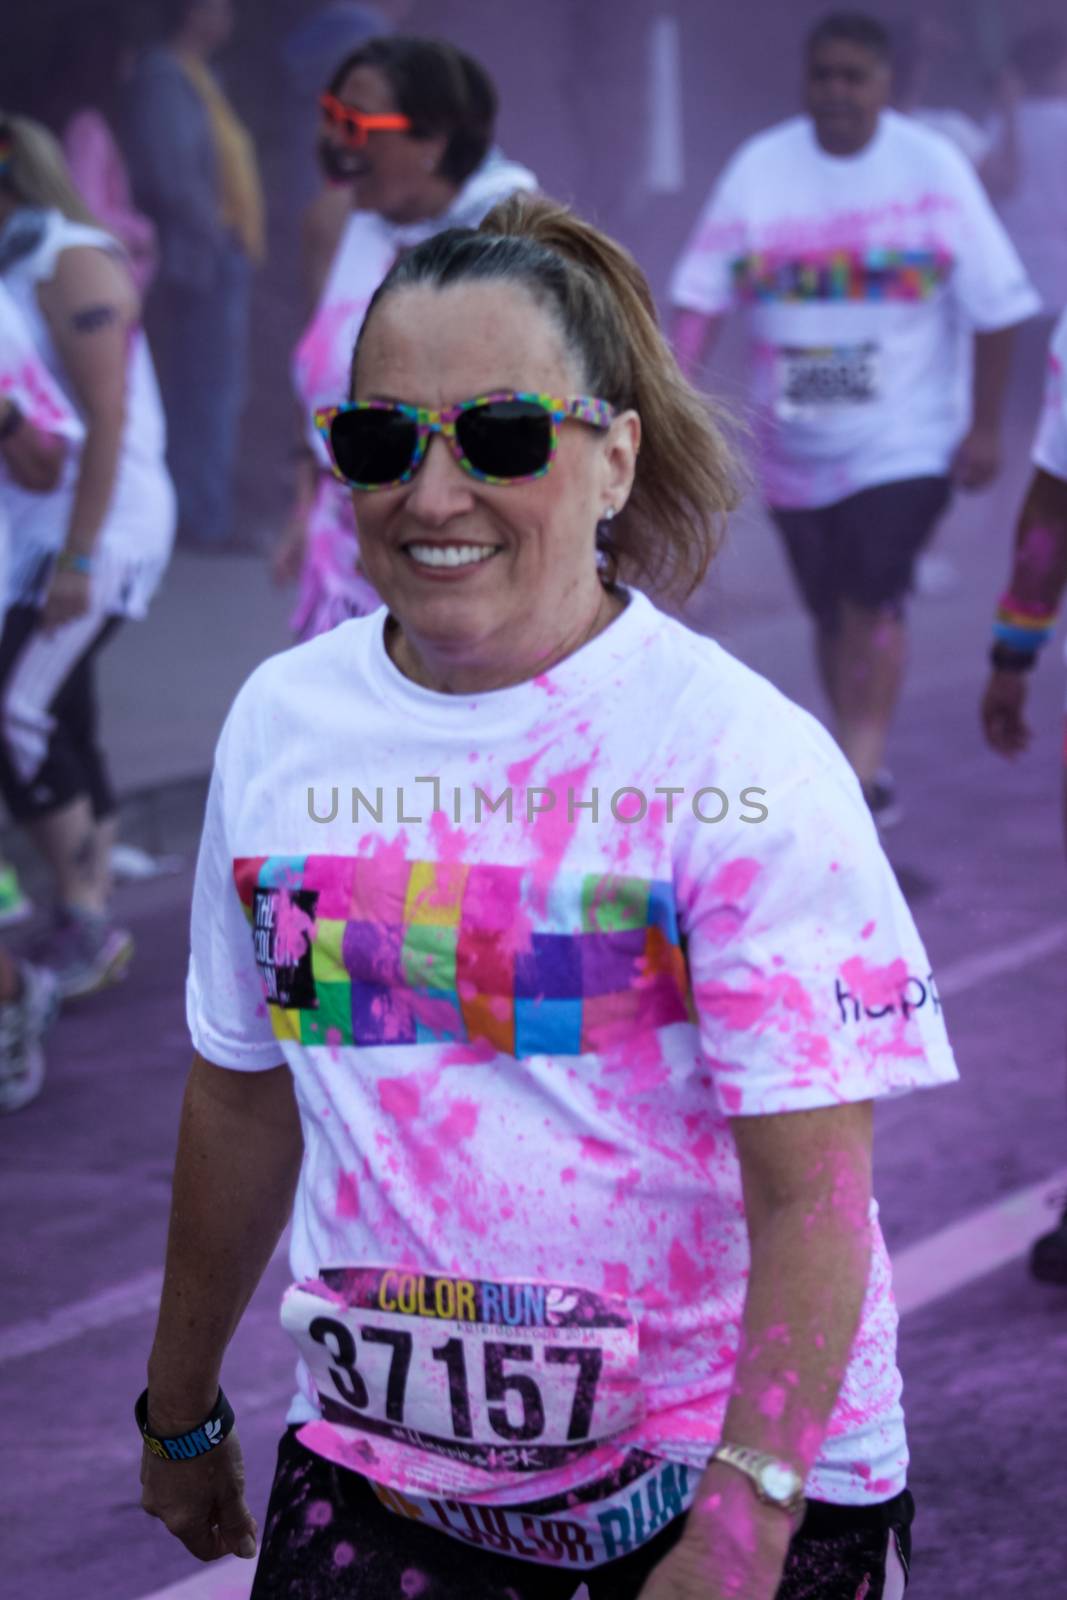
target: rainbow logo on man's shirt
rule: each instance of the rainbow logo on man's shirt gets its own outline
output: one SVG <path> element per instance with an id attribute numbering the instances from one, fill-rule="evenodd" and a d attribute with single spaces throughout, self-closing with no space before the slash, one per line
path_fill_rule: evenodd
<path id="1" fill-rule="evenodd" d="M 872 247 L 864 250 L 814 250 L 801 253 L 771 250 L 747 253 L 730 263 L 735 296 L 743 303 L 780 302 L 922 302 L 932 298 L 952 274 L 953 258 L 947 251 L 934 249 L 904 250 Z"/>

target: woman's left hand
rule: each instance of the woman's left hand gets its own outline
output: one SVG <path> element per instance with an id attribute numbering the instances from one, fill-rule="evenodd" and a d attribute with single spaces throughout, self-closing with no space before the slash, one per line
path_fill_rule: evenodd
<path id="1" fill-rule="evenodd" d="M 792 1536 L 792 1522 L 783 1511 L 760 1503 L 749 1484 L 731 1468 L 719 1468 L 713 1463 L 703 1484 L 708 1485 L 718 1476 L 717 1490 L 691 1509 L 681 1540 L 649 1576 L 638 1600 L 775 1600 Z"/>
<path id="2" fill-rule="evenodd" d="M 44 599 L 42 621 L 44 631 L 51 631 L 86 614 L 90 605 L 90 576 L 59 567 L 54 571 Z"/>
<path id="3" fill-rule="evenodd" d="M 721 1546 L 691 1539 L 687 1533 L 651 1574 L 640 1593 L 639 1600 L 774 1600 L 781 1582 L 786 1549 L 777 1543 L 752 1551 L 741 1551 L 733 1540 L 725 1539 Z"/>

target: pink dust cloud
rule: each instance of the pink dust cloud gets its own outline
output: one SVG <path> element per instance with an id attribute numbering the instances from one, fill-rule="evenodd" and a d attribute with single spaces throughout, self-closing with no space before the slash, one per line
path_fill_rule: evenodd
<path id="1" fill-rule="evenodd" d="M 276 896 L 274 953 L 276 965 L 285 967 L 298 966 L 316 935 L 316 929 L 313 917 L 299 907 L 288 892 L 284 890 Z"/>
<path id="2" fill-rule="evenodd" d="M 341 1171 L 338 1176 L 335 1210 L 338 1217 L 345 1219 L 357 1219 L 360 1215 L 360 1198 L 357 1176 L 353 1173 Z"/>

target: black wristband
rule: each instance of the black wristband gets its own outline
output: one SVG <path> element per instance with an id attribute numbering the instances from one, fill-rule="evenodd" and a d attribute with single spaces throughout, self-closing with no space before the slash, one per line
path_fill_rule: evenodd
<path id="1" fill-rule="evenodd" d="M 0 426 L 0 443 L 5 443 L 15 434 L 23 420 L 23 414 L 16 402 L 11 400 L 7 414 Z"/>
<path id="2" fill-rule="evenodd" d="M 1038 661 L 1038 652 L 1017 651 L 999 642 L 993 645 L 990 651 L 990 662 L 996 670 L 1017 673 L 1025 673 L 1033 670 Z"/>
<path id="3" fill-rule="evenodd" d="M 220 1387 L 214 1407 L 208 1417 L 196 1428 L 177 1437 L 163 1438 L 152 1433 L 148 1426 L 148 1389 L 142 1393 L 135 1404 L 135 1420 L 147 1447 L 159 1458 L 166 1461 L 190 1460 L 209 1453 L 223 1442 L 235 1426 L 235 1414 Z"/>

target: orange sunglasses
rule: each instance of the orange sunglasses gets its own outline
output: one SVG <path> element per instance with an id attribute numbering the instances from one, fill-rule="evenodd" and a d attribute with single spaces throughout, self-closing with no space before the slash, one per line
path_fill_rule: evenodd
<path id="1" fill-rule="evenodd" d="M 346 105 L 330 93 L 325 93 L 320 96 L 319 104 L 329 124 L 341 132 L 347 144 L 354 148 L 362 148 L 367 142 L 369 133 L 373 131 L 411 131 L 411 121 L 408 117 L 397 114 L 366 114 Z"/>

